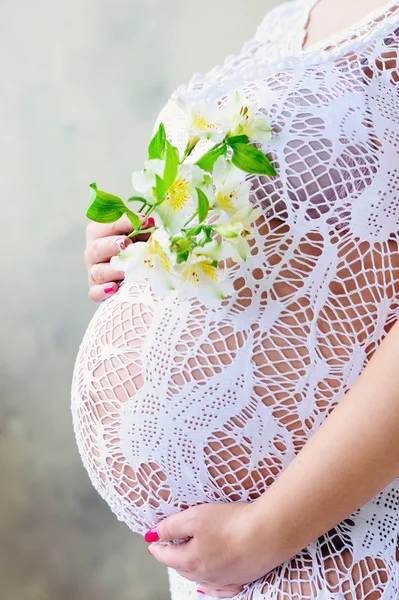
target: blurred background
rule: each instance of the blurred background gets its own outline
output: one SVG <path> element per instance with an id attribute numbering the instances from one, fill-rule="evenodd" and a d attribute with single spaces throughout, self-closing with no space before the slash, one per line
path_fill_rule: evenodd
<path id="1" fill-rule="evenodd" d="M 116 519 L 93 488 L 80 462 L 74 441 L 69 404 L 72 371 L 79 343 L 96 306 L 88 299 L 86 275 L 83 264 L 88 184 L 96 179 L 101 188 L 126 197 L 131 194 L 131 172 L 142 167 L 155 118 L 173 90 L 197 71 L 203 72 L 222 62 L 226 54 L 237 53 L 246 39 L 252 36 L 263 15 L 279 0 L 200 0 L 67 0 L 0 0 L 1 75 L 0 112 L 1 231 L 0 412 L 0 592 L 1 600 L 168 600 L 167 572 L 147 554 L 145 542 Z"/>

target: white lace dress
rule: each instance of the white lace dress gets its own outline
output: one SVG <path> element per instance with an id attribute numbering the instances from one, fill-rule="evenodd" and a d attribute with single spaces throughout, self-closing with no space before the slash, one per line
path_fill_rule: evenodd
<path id="1" fill-rule="evenodd" d="M 270 91 L 267 109 L 274 128 L 273 139 L 263 146 L 279 173 L 279 177 L 252 176 L 252 202 L 263 209 L 246 264 L 227 266 L 237 293 L 216 309 L 207 309 L 196 301 L 181 302 L 175 295 L 159 300 L 144 281 L 122 285 L 116 294 L 98 307 L 81 344 L 73 377 L 72 408 L 77 444 L 93 484 L 115 514 L 140 535 L 161 519 L 196 503 L 252 500 L 263 493 L 295 456 L 353 384 L 399 314 L 399 7 L 392 1 L 344 33 L 302 51 L 308 15 L 316 0 L 296 0 L 284 3 L 269 13 L 237 56 L 230 56 L 206 75 L 197 74 L 180 90 L 188 99 L 215 98 L 222 102 L 229 89 L 243 86 L 249 95 L 261 86 Z M 399 531 L 399 478 L 333 529 L 236 596 L 241 600 L 290 599 L 396 600 L 399 588 L 397 539 Z M 183 150 L 187 135 L 185 116 L 169 101 L 157 119 L 165 122 L 172 141 Z M 197 587 L 169 570 L 172 600 L 194 600 Z"/>

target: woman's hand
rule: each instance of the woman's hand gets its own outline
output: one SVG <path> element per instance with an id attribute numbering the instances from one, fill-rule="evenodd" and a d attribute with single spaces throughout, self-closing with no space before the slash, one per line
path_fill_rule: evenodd
<path id="1" fill-rule="evenodd" d="M 256 526 L 252 514 L 252 504 L 240 502 L 236 503 L 214 503 L 198 505 L 164 519 L 145 535 L 146 542 L 181 540 L 190 537 L 189 541 L 177 544 L 164 545 L 152 543 L 147 550 L 162 564 L 174 569 L 183 577 L 196 583 L 199 591 L 215 598 L 231 598 L 243 590 L 243 585 L 265 576 L 269 569 L 265 567 L 269 553 L 273 547 L 274 540 L 256 539 Z"/>
<path id="2" fill-rule="evenodd" d="M 258 579 L 294 556 L 382 492 L 386 493 L 385 487 L 399 477 L 399 420 L 398 401 L 399 379 L 399 321 L 396 321 L 354 384 L 292 460 L 262 495 L 251 503 L 204 504 L 190 508 L 165 519 L 155 527 L 161 542 L 191 537 L 187 543 L 162 547 L 156 544 L 150 546 L 152 555 L 163 564 L 176 570 L 184 577 L 200 584 L 199 589 L 217 597 L 221 596 L 210 591 L 228 585 L 239 586 Z M 362 582 L 362 591 L 367 594 L 378 581 L 387 582 L 386 563 L 371 553 L 355 563 L 353 553 L 327 555 L 324 567 L 330 585 L 336 589 L 346 587 L 353 589 Z M 301 586 L 301 597 L 306 593 L 297 569 L 295 584 Z M 146 534 L 146 541 L 156 542 L 155 537 Z"/>
<path id="3" fill-rule="evenodd" d="M 124 276 L 123 272 L 113 270 L 110 265 L 110 258 L 123 250 L 129 245 L 135 241 L 147 241 L 150 235 L 149 233 L 137 235 L 131 240 L 127 235 L 132 232 L 133 228 L 131 222 L 124 214 L 119 220 L 113 223 L 105 224 L 90 222 L 87 227 L 86 232 L 86 248 L 84 254 L 85 265 L 88 272 L 89 295 L 92 300 L 98 302 L 102 301 L 116 292 L 118 288 L 118 281 L 123 280 Z M 142 229 L 155 225 L 151 216 L 147 224 L 145 221 L 145 215 L 139 215 L 142 221 Z"/>

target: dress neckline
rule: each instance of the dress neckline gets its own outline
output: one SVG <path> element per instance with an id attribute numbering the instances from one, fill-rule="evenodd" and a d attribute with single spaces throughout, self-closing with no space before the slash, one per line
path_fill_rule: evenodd
<path id="1" fill-rule="evenodd" d="M 269 38 L 268 31 L 273 25 L 269 10 L 259 24 L 254 36 L 245 42 L 239 54 L 228 55 L 222 65 L 216 65 L 206 74 L 195 72 L 187 84 L 182 84 L 176 91 L 199 100 L 216 96 L 251 79 L 253 80 L 264 77 L 272 72 L 281 71 L 303 70 L 309 67 L 318 66 L 341 59 L 349 54 L 362 52 L 367 46 L 382 38 L 387 37 L 399 27 L 399 0 L 388 0 L 384 6 L 373 11 L 347 28 L 319 41 L 304 49 L 303 45 L 307 30 L 307 24 L 312 10 L 319 0 L 287 0 L 280 5 L 282 11 L 288 15 L 292 10 L 295 25 L 288 52 L 281 52 L 277 57 L 269 59 L 267 55 L 262 55 L 262 47 Z M 260 59 L 251 64 L 253 55 L 259 52 Z M 240 65 L 240 58 L 245 58 Z"/>
<path id="2" fill-rule="evenodd" d="M 300 4 L 304 4 L 303 19 L 297 53 L 298 58 L 308 58 L 315 54 L 317 55 L 321 54 L 326 58 L 329 54 L 334 55 L 344 54 L 346 50 L 352 46 L 353 41 L 358 39 L 360 43 L 364 36 L 365 36 L 367 38 L 385 27 L 386 21 L 384 17 L 388 11 L 392 13 L 388 17 L 399 14 L 399 4 L 398 0 L 388 0 L 383 6 L 373 10 L 346 28 L 336 32 L 312 44 L 306 48 L 303 47 L 308 33 L 308 26 L 311 16 L 312 11 L 321 0 L 299 0 Z M 364 35 L 361 34 L 364 29 Z"/>

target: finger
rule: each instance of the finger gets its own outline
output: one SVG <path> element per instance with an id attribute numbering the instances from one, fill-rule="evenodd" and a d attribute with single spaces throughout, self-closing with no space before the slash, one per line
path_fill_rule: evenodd
<path id="1" fill-rule="evenodd" d="M 185 570 L 175 569 L 176 572 L 187 580 L 192 582 L 197 584 L 198 586 L 198 577 L 194 576 L 196 575 L 191 572 Z"/>
<path id="2" fill-rule="evenodd" d="M 112 223 L 103 223 L 91 222 L 87 225 L 86 232 L 86 240 L 91 241 L 100 237 L 105 237 L 122 234 L 127 235 L 133 231 L 133 226 L 131 222 L 125 213 L 121 218 L 116 221 Z"/>
<path id="3" fill-rule="evenodd" d="M 108 262 L 112 256 L 115 256 L 127 248 L 132 242 L 127 236 L 109 236 L 102 238 L 98 238 L 88 242 L 84 255 L 86 267 L 89 270 L 93 264 L 104 262 Z"/>
<path id="4" fill-rule="evenodd" d="M 109 263 L 95 263 L 89 270 L 89 286 L 98 284 L 113 283 L 124 279 L 125 275 L 124 271 L 117 271 L 113 269 Z"/>
<path id="5" fill-rule="evenodd" d="M 189 538 L 193 536 L 193 519 L 195 508 L 189 508 L 173 515 L 162 520 L 145 535 L 144 538 L 147 542 L 162 541 L 162 542 L 179 540 Z"/>
<path id="6" fill-rule="evenodd" d="M 86 241 L 88 242 L 98 238 L 119 235 L 125 235 L 130 234 L 133 230 L 133 225 L 125 213 L 120 219 L 112 223 L 103 223 L 91 222 L 87 225 L 86 232 Z M 152 227 L 155 223 L 153 217 L 149 217 L 148 221 L 143 213 L 137 213 L 142 223 L 142 228 Z"/>
<path id="7" fill-rule="evenodd" d="M 184 570 L 190 572 L 192 571 L 190 563 L 187 557 L 187 547 L 190 542 L 185 542 L 187 543 L 164 545 L 153 543 L 148 548 L 148 552 L 159 562 L 163 565 L 178 570 Z M 193 573 L 191 573 L 192 581 L 196 581 Z"/>
<path id="8" fill-rule="evenodd" d="M 198 588 L 197 591 L 200 595 L 207 596 L 211 598 L 232 598 L 244 590 L 244 586 L 236 586 L 212 587 L 205 584 L 198 584 Z"/>
<path id="9" fill-rule="evenodd" d="M 114 293 L 120 288 L 116 282 L 111 282 L 113 283 L 108 283 L 104 285 L 94 285 L 90 287 L 89 292 L 89 297 L 95 302 L 101 302 L 110 297 L 114 295 Z"/>

